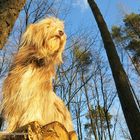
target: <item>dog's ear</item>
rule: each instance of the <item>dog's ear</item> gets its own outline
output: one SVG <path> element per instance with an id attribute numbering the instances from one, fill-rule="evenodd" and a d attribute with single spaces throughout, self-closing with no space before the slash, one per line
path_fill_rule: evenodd
<path id="1" fill-rule="evenodd" d="M 33 36 L 35 31 L 34 24 L 30 24 L 27 28 L 25 32 L 22 36 L 21 40 L 21 44 L 19 45 L 24 46 L 33 46 L 31 45 L 33 38 Z"/>

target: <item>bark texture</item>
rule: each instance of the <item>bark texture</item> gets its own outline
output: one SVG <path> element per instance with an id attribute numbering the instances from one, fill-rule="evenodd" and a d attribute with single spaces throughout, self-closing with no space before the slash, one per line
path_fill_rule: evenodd
<path id="1" fill-rule="evenodd" d="M 17 18 L 19 14 L 19 13 L 26 1 L 27 0 L 0 0 L 0 49 L 2 49 L 4 45 L 5 44 L 8 37 L 10 33 Z"/>
<path id="2" fill-rule="evenodd" d="M 42 126 L 37 122 L 33 122 L 31 123 L 30 123 L 18 129 L 12 133 L 5 134 L 1 134 L 0 140 L 77 140 L 77 137 L 75 132 L 73 131 L 69 133 L 66 129 L 61 123 L 57 122 L 53 122 L 44 126 Z"/>
<path id="3" fill-rule="evenodd" d="M 88 2 L 90 6 L 95 18 L 97 23 L 100 30 L 101 35 L 104 43 L 104 47 L 106 51 L 106 52 L 110 65 L 114 79 L 118 94 L 121 105 L 130 133 L 133 140 L 140 140 L 140 113 L 134 98 L 130 87 L 129 84 L 129 80 L 124 70 L 123 66 L 122 66 L 118 55 L 114 44 L 109 31 L 101 13 L 94 0 L 88 0 Z"/>

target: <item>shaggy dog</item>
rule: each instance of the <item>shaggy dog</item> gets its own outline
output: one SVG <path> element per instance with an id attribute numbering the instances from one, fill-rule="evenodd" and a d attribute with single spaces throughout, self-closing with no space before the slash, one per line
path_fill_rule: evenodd
<path id="1" fill-rule="evenodd" d="M 5 119 L 8 125 L 7 131 L 12 131 L 16 129 L 33 121 L 38 121 L 42 125 L 50 123 L 54 121 L 57 121 L 63 124 L 68 131 L 68 132 L 73 131 L 73 127 L 70 114 L 62 101 L 53 91 L 52 80 L 55 76 L 55 70 L 56 66 L 62 63 L 62 54 L 66 41 L 66 36 L 64 32 L 64 26 L 63 22 L 58 19 L 54 18 L 47 18 L 35 24 L 31 24 L 23 35 L 20 45 L 21 46 L 19 50 L 14 59 L 14 62 L 11 67 L 9 74 L 4 83 L 3 89 L 2 112 Z"/>

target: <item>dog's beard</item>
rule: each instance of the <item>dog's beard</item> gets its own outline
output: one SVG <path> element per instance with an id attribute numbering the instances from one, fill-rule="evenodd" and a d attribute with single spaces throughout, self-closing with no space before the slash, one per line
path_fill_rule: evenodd
<path id="1" fill-rule="evenodd" d="M 59 37 L 55 36 L 56 37 L 51 38 L 48 42 L 47 44 L 49 45 L 47 45 L 49 50 L 51 50 L 50 54 L 51 52 L 52 54 L 57 51 L 59 51 L 60 45 L 60 43 L 61 41 Z"/>

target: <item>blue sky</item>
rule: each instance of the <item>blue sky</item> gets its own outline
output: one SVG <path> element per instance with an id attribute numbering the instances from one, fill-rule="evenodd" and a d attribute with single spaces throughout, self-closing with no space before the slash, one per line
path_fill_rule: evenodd
<path id="1" fill-rule="evenodd" d="M 138 0 L 96 0 L 96 2 L 102 13 L 109 28 L 110 30 L 113 25 L 118 25 L 122 24 L 122 20 L 124 15 L 127 14 L 134 12 L 135 13 L 140 13 L 140 1 Z M 97 26 L 92 13 L 87 2 L 87 0 L 74 0 L 75 2 L 71 5 L 73 5 L 72 12 L 69 16 L 69 20 L 68 21 L 73 25 L 71 25 L 73 29 L 76 29 L 80 27 L 81 26 L 87 27 L 90 26 L 90 30 L 92 29 L 96 31 L 97 30 L 98 30 Z M 120 113 L 119 118 L 122 122 L 123 118 L 122 112 L 120 112 Z M 112 110 L 112 112 L 116 113 L 116 109 L 115 106 Z M 124 140 L 123 139 L 122 137 L 118 135 L 118 139 Z M 96 30 L 95 27 L 95 26 L 92 25 L 96 25 Z M 67 24 L 66 25 L 67 27 Z M 87 29 L 88 31 L 88 28 Z M 118 104 L 117 105 L 118 107 Z"/>
<path id="2" fill-rule="evenodd" d="M 121 24 L 122 18 L 125 13 L 138 12 L 136 13 L 140 12 L 140 1 L 138 0 L 96 0 L 96 2 L 98 5 L 103 15 L 104 16 L 108 26 L 110 27 L 115 24 L 116 25 Z M 94 20 L 93 20 L 94 18 L 88 5 L 87 0 L 73 0 L 72 9 L 72 13 L 68 16 L 69 20 L 73 25 L 73 26 L 75 29 L 82 25 L 87 26 L 91 25 L 91 23 L 96 24 Z"/>
<path id="3" fill-rule="evenodd" d="M 98 5 L 104 17 L 109 28 L 111 28 L 112 25 L 118 25 L 122 23 L 122 19 L 125 13 L 129 13 L 133 12 L 140 13 L 140 0 L 96 0 L 96 2 Z M 68 15 L 65 26 L 70 26 L 72 27 L 72 31 L 80 29 L 80 27 L 84 27 L 88 29 L 87 27 L 90 27 L 90 30 L 93 29 L 93 32 L 95 29 L 95 31 L 99 29 L 94 27 L 97 27 L 93 15 L 87 2 L 87 0 L 70 0 L 72 1 L 71 6 L 72 4 L 71 13 Z M 71 1 L 69 0 L 63 0 L 69 3 Z M 67 27 L 68 30 L 71 28 Z M 113 112 L 116 112 L 116 110 L 114 109 L 115 111 Z M 95 26 L 93 27 L 94 24 Z M 93 28 L 91 28 L 92 26 Z"/>

